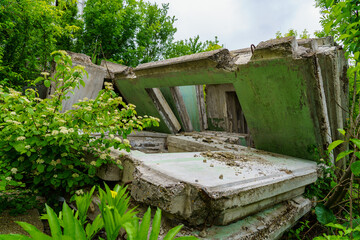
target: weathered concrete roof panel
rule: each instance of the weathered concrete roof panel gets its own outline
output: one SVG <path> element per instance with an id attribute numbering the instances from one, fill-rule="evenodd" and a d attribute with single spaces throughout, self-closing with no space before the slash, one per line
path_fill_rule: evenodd
<path id="1" fill-rule="evenodd" d="M 147 76 L 156 74 L 160 74 L 183 71 L 196 71 L 202 69 L 211 68 L 226 69 L 231 68 L 231 56 L 229 50 L 225 49 L 220 49 L 212 51 L 199 53 L 170 59 L 142 64 L 138 66 L 133 70 L 137 77 L 143 76 Z"/>

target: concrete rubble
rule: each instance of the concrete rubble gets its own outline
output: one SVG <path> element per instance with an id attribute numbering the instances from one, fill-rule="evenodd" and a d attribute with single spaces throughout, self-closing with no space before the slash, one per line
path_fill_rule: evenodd
<path id="1" fill-rule="evenodd" d="M 311 201 L 302 197 L 306 186 L 317 180 L 316 160 L 325 155 L 327 147 L 331 141 L 341 138 L 336 129 L 344 127 L 347 114 L 344 110 L 348 103 L 348 80 L 346 76 L 347 65 L 342 48 L 335 43 L 331 37 L 316 39 L 297 40 L 293 36 L 261 42 L 255 47 L 230 51 L 226 49 L 221 49 L 145 64 L 132 68 L 104 61 L 101 66 L 94 66 L 85 55 L 74 59 L 75 64 L 85 64 L 87 70 L 94 71 L 87 80 L 96 83 L 91 90 L 82 90 L 88 98 L 101 88 L 104 79 L 112 80 L 126 102 L 136 104 L 138 115 L 150 115 L 161 119 L 159 128 L 150 129 L 159 133 L 139 133 L 129 136 L 132 145 L 139 150 L 126 154 L 114 150 L 112 154 L 122 161 L 123 170 L 119 171 L 116 166 L 99 169 L 98 174 L 102 179 L 130 184 L 131 196 L 139 203 L 161 208 L 166 215 L 194 227 L 210 225 L 205 234 L 196 233 L 204 239 L 277 239 L 312 207 Z M 85 96 L 79 94 L 68 101 L 74 101 Z M 332 152 L 330 158 L 336 157 L 337 152 Z"/>

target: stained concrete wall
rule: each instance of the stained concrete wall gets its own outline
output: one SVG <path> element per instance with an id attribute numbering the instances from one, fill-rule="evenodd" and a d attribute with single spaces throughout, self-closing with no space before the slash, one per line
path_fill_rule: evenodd
<path id="1" fill-rule="evenodd" d="M 299 45 L 296 39 L 292 37 L 260 42 L 253 53 L 248 49 L 234 51 L 230 53 L 227 49 L 223 49 L 140 65 L 127 74 L 115 74 L 116 84 L 125 98 L 130 102 L 136 104 L 138 113 L 150 115 L 161 118 L 151 99 L 147 94 L 145 89 L 178 86 L 210 84 L 233 84 L 235 90 L 241 104 L 254 140 L 256 148 L 307 159 L 318 159 L 318 153 L 323 153 L 337 128 L 343 126 L 344 114 L 339 110 L 339 106 L 331 104 L 331 100 L 327 98 L 332 92 L 336 92 L 343 103 L 347 102 L 346 88 L 347 81 L 343 71 L 346 67 L 343 51 L 329 39 L 304 41 Z M 157 130 L 161 132 L 170 132 L 168 126 L 162 122 Z M 327 64 L 323 58 L 331 62 L 333 74 L 327 74 Z"/>

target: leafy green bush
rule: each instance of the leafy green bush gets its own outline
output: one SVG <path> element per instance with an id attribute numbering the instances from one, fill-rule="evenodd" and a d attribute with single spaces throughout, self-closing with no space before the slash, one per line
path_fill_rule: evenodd
<path id="1" fill-rule="evenodd" d="M 92 223 L 87 223 L 85 228 L 81 217 L 79 211 L 82 207 L 80 204 L 90 205 L 94 188 L 88 193 L 82 196 L 76 196 L 76 203 L 78 211 L 75 214 L 66 203 L 63 204 L 62 212 L 57 215 L 50 207 L 46 205 L 46 209 L 47 213 L 44 218 L 48 220 L 52 237 L 40 232 L 37 228 L 30 224 L 23 222 L 17 222 L 32 238 L 17 234 L 0 235 L 0 240 L 25 239 L 33 239 L 37 240 L 58 239 L 88 240 L 93 238 L 102 228 L 105 228 L 107 240 L 114 240 L 118 238 L 120 229 L 124 228 L 127 234 L 129 240 L 157 240 L 159 236 L 161 220 L 161 210 L 157 209 L 156 213 L 152 222 L 152 228 L 150 232 L 151 212 L 150 207 L 146 212 L 139 226 L 139 219 L 133 209 L 129 210 L 129 197 L 126 192 L 126 188 L 121 187 L 117 184 L 112 191 L 105 183 L 106 192 L 99 188 L 100 198 L 101 203 L 99 205 L 101 213 L 96 217 Z M 181 225 L 171 229 L 163 239 L 168 240 L 173 240 L 183 226 Z M 196 237 L 188 236 L 175 238 L 179 240 L 196 240 Z"/>
<path id="2" fill-rule="evenodd" d="M 126 137 L 135 129 L 141 130 L 146 127 L 157 125 L 159 120 L 152 117 L 136 117 L 135 105 L 127 105 L 114 92 L 110 83 L 101 91 L 96 99 L 92 100 L 85 99 L 75 104 L 73 110 L 62 112 L 62 101 L 68 98 L 75 88 L 85 84 L 82 79 L 83 74 L 87 74 L 82 66 L 72 67 L 71 58 L 63 50 L 53 53 L 57 71 L 53 77 L 48 77 L 49 73 L 43 73 L 44 77 L 38 78 L 36 82 L 43 81 L 48 88 L 52 81 L 56 86 L 56 90 L 51 98 L 43 100 L 37 97 L 37 93 L 32 89 L 27 89 L 24 95 L 10 88 L 0 87 L 0 173 L 6 181 L 21 181 L 34 190 L 45 192 L 53 190 L 70 192 L 79 187 L 94 183 L 96 168 L 112 160 L 110 154 L 110 148 L 130 150 L 130 145 Z M 88 163 L 85 159 L 85 154 L 92 154 L 96 159 Z M 101 133 L 101 137 L 96 138 L 91 135 L 96 132 Z M 105 138 L 105 132 L 108 133 L 109 138 Z"/>

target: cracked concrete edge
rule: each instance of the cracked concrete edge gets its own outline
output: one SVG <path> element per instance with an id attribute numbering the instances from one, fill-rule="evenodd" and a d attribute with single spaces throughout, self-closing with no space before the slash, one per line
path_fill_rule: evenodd
<path id="1" fill-rule="evenodd" d="M 105 68 L 106 72 L 106 76 L 105 78 L 113 80 L 115 78 L 115 74 L 121 74 L 123 73 L 128 74 L 131 68 L 131 67 L 126 66 L 121 64 L 119 64 L 104 60 L 101 61 L 101 66 Z"/>
<path id="2" fill-rule="evenodd" d="M 263 211 L 239 221 L 226 226 L 215 226 L 208 229 L 206 237 L 199 239 L 208 240 L 259 240 L 257 239 L 270 240 L 279 239 L 285 231 L 289 229 L 303 216 L 311 210 L 312 202 L 302 196 L 299 196 L 292 199 L 276 205 L 269 209 Z"/>
<path id="3" fill-rule="evenodd" d="M 252 54 L 251 48 L 246 48 L 229 51 L 228 49 L 224 48 L 211 51 L 192 54 L 174 58 L 141 64 L 134 68 L 127 66 L 103 60 L 100 66 L 93 64 L 90 57 L 84 54 L 68 52 L 74 62 L 81 64 L 82 63 L 90 67 L 98 68 L 106 72 L 106 78 L 117 79 L 135 78 L 139 76 L 148 74 L 151 68 L 154 73 L 158 73 L 153 69 L 175 66 L 180 66 L 183 64 L 204 61 L 209 61 L 215 63 L 216 68 L 228 71 L 235 71 L 237 65 L 245 64 L 252 60 L 266 58 L 293 56 L 291 57 L 304 57 L 308 54 L 312 54 L 310 49 L 315 50 L 313 47 L 315 45 L 320 47 L 326 51 L 327 49 L 331 48 L 335 45 L 334 40 L 332 37 L 300 39 L 291 36 L 286 38 L 274 39 L 260 42 Z"/>
<path id="4" fill-rule="evenodd" d="M 230 216 L 225 216 L 227 210 L 231 211 L 237 208 L 246 208 L 248 213 L 254 213 L 279 202 L 294 197 L 294 190 L 296 195 L 302 194 L 304 186 L 313 182 L 316 180 L 316 172 L 309 175 L 296 177 L 292 179 L 291 184 L 287 181 L 282 181 L 269 189 L 268 185 L 255 189 L 251 188 L 244 191 L 230 191 L 225 194 L 216 195 L 216 192 L 209 192 L 205 189 L 194 184 L 183 182 L 150 168 L 145 165 L 138 162 L 136 166 L 132 166 L 134 171 L 131 189 L 131 196 L 137 201 L 153 206 L 158 207 L 182 220 L 186 221 L 191 225 L 199 225 L 204 223 L 206 219 L 213 221 L 217 221 L 217 224 L 225 225 L 247 215 L 238 212 Z M 267 191 L 267 194 L 259 196 L 255 193 Z M 302 188 L 301 192 L 296 192 L 295 190 Z M 124 165 L 124 169 L 129 169 L 130 163 L 128 167 Z"/>
<path id="5" fill-rule="evenodd" d="M 165 67 L 167 66 L 176 65 L 189 62 L 193 62 L 203 60 L 210 59 L 210 60 L 218 62 L 219 63 L 221 67 L 224 63 L 223 62 L 227 60 L 229 55 L 230 58 L 229 50 L 224 48 L 206 52 L 197 53 L 169 59 L 153 62 L 146 63 L 138 65 L 134 70 L 135 72 L 153 68 Z"/>

